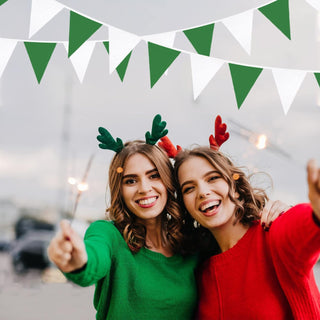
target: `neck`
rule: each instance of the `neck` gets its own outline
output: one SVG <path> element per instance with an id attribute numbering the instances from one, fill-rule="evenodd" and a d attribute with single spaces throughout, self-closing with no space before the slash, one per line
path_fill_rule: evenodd
<path id="1" fill-rule="evenodd" d="M 238 243 L 237 242 L 245 235 L 245 234 L 249 228 L 249 226 L 244 225 L 239 222 L 238 221 L 235 225 L 231 224 L 232 225 L 217 228 L 210 230 L 213 235 L 215 238 L 221 250 L 221 252 L 224 252 L 228 250 Z"/>
<path id="2" fill-rule="evenodd" d="M 160 219 L 158 220 L 154 221 L 146 221 L 144 224 L 146 228 L 146 244 L 149 250 L 156 252 L 158 252 L 168 257 L 172 256 L 173 254 L 172 250 L 167 241 L 163 232 L 161 223 Z"/>

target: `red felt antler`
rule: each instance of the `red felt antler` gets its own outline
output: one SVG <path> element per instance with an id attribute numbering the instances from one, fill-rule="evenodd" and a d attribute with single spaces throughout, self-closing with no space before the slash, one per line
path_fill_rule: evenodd
<path id="1" fill-rule="evenodd" d="M 225 123 L 222 123 L 222 119 L 221 119 L 220 115 L 218 115 L 215 120 L 215 137 L 211 134 L 209 138 L 210 148 L 214 150 L 218 150 L 221 145 L 229 138 L 229 134 L 230 133 L 226 132 L 227 127 Z"/>
<path id="2" fill-rule="evenodd" d="M 175 147 L 167 136 L 165 136 L 159 139 L 162 140 L 157 144 L 164 150 L 165 150 L 169 158 L 174 158 L 182 148 L 178 145 L 177 144 L 177 148 Z"/>

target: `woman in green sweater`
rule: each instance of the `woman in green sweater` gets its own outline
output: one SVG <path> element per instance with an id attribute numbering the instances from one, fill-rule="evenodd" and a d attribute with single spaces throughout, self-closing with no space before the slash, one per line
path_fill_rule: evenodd
<path id="1" fill-rule="evenodd" d="M 129 142 L 124 145 L 115 141 L 105 129 L 99 129 L 101 134 L 98 139 L 102 142 L 100 147 L 117 151 L 109 167 L 109 182 L 111 201 L 109 212 L 111 221 L 97 221 L 91 224 L 86 233 L 84 241 L 74 232 L 67 221 L 61 221 L 61 230 L 51 242 L 48 248 L 49 257 L 65 274 L 67 278 L 82 286 L 96 285 L 94 300 L 94 305 L 97 311 L 96 318 L 117 320 L 128 319 L 178 319 L 185 320 L 192 319 L 197 299 L 197 293 L 194 273 L 198 261 L 196 256 L 182 255 L 183 231 L 183 219 L 180 208 L 175 198 L 175 189 L 172 165 L 165 152 L 155 144 L 158 136 L 167 134 L 159 115 L 154 121 L 152 133 L 146 134 L 146 142 L 140 141 Z"/>

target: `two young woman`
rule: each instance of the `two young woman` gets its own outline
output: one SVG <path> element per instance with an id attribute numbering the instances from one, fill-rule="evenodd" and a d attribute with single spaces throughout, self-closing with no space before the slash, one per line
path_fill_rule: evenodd
<path id="1" fill-rule="evenodd" d="M 197 294 L 195 274 L 199 259 L 198 255 L 186 254 L 184 247 L 186 235 L 187 219 L 175 198 L 176 188 L 172 165 L 164 151 L 155 145 L 157 139 L 151 139 L 147 134 L 147 142 L 135 141 L 124 145 L 106 134 L 102 147 L 117 151 L 109 167 L 109 180 L 111 203 L 109 210 L 111 221 L 98 221 L 91 224 L 86 233 L 84 241 L 72 230 L 66 221 L 61 221 L 61 230 L 51 242 L 48 249 L 49 258 L 66 274 L 67 278 L 82 286 L 96 285 L 94 304 L 97 311 L 96 319 L 189 319 L 193 318 L 197 303 Z M 272 217 L 275 211 L 279 214 L 283 206 L 275 204 L 264 211 L 264 219 L 268 222 L 268 217 Z M 157 129 L 157 125 L 154 125 L 155 136 L 164 135 L 163 126 Z M 159 117 L 156 123 L 161 124 Z"/>

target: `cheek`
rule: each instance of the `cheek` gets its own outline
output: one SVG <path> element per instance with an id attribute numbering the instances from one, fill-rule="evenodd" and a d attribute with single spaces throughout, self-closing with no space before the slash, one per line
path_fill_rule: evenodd
<path id="1" fill-rule="evenodd" d="M 186 208 L 189 213 L 191 213 L 192 204 L 193 200 L 192 202 L 192 197 L 189 195 L 184 195 L 183 197 L 183 201 Z"/>
<path id="2" fill-rule="evenodd" d="M 130 197 L 130 190 L 129 192 L 128 188 L 123 187 L 121 191 L 121 195 L 124 202 L 128 207 L 128 205 Z"/>

